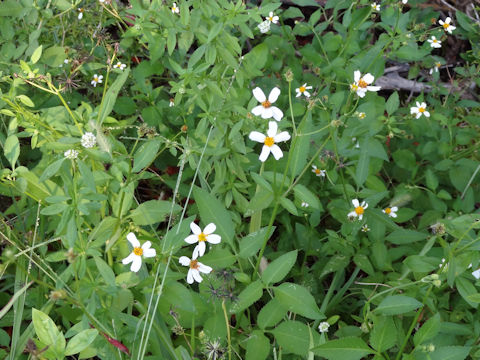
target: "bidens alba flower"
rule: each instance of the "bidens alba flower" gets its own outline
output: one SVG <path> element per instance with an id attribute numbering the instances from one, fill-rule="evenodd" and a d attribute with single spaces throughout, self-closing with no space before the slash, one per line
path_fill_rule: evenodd
<path id="1" fill-rule="evenodd" d="M 257 101 L 262 104 L 253 108 L 251 112 L 256 116 L 260 116 L 264 119 L 268 119 L 273 117 L 276 121 L 280 121 L 283 116 L 283 112 L 278 108 L 272 105 L 278 98 L 280 94 L 280 89 L 276 87 L 272 89 L 267 99 L 263 91 L 257 86 L 252 92 Z"/>
<path id="2" fill-rule="evenodd" d="M 318 176 L 325 177 L 326 175 L 326 170 L 324 170 L 318 169 L 316 165 L 312 165 L 312 172 L 316 174 L 317 178 Z"/>
<path id="3" fill-rule="evenodd" d="M 83 8 L 79 8 L 77 9 L 79 13 L 78 14 L 78 19 L 81 20 L 83 18 L 84 10 Z"/>
<path id="4" fill-rule="evenodd" d="M 114 65 L 113 68 L 120 69 L 120 70 L 124 70 L 126 68 L 126 64 L 120 63 L 122 62 L 116 62 L 118 63 Z"/>
<path id="5" fill-rule="evenodd" d="M 103 75 L 100 75 L 100 76 L 96 74 L 95 73 L 91 82 L 91 86 L 92 84 L 95 88 L 98 83 L 102 83 L 103 82 L 102 78 L 103 80 Z"/>
<path id="6" fill-rule="evenodd" d="M 184 239 L 186 243 L 193 244 L 198 242 L 198 245 L 194 248 L 193 253 L 193 258 L 195 258 L 203 256 L 205 252 L 206 246 L 205 242 L 208 242 L 212 244 L 217 244 L 221 242 L 221 236 L 212 233 L 216 230 L 216 225 L 213 223 L 208 224 L 203 231 L 201 229 L 198 225 L 191 221 L 190 227 L 193 234 Z"/>
<path id="7" fill-rule="evenodd" d="M 448 16 L 445 20 L 445 22 L 441 20 L 439 20 L 439 24 L 444 28 L 444 30 L 450 34 L 453 33 L 451 32 L 457 28 L 449 23 L 451 23 L 451 18 L 449 17 Z"/>
<path id="8" fill-rule="evenodd" d="M 285 131 L 277 134 L 278 126 L 276 122 L 270 121 L 266 136 L 260 132 L 254 131 L 250 132 L 249 138 L 253 141 L 259 142 L 264 144 L 260 155 L 259 160 L 263 162 L 267 159 L 271 152 L 276 160 L 277 160 L 283 157 L 283 153 L 279 146 L 275 143 L 286 141 L 290 139 L 289 133 Z"/>
<path id="9" fill-rule="evenodd" d="M 78 151 L 73 149 L 71 149 L 64 152 L 64 154 L 65 158 L 70 159 L 76 159 L 78 156 Z"/>
<path id="10" fill-rule="evenodd" d="M 177 13 L 178 15 L 179 11 L 179 8 L 178 8 L 176 3 L 174 2 L 171 9 L 172 13 Z"/>
<path id="11" fill-rule="evenodd" d="M 359 200 L 358 199 L 354 199 L 353 198 L 352 203 L 354 206 L 354 211 L 350 212 L 347 216 L 350 218 L 354 218 L 358 217 L 359 220 L 362 220 L 365 209 L 369 208 L 368 207 L 368 204 L 364 201 L 360 204 Z"/>
<path id="12" fill-rule="evenodd" d="M 296 89 L 296 93 L 297 93 L 296 97 L 300 97 L 302 94 L 306 96 L 305 97 L 309 98 L 311 95 L 307 90 L 312 89 L 312 86 L 307 86 L 306 82 L 305 84 Z"/>
<path id="13" fill-rule="evenodd" d="M 265 20 L 270 22 L 274 24 L 278 24 L 277 23 L 279 19 L 279 17 L 275 15 L 275 17 L 273 12 L 270 12 L 268 18 L 267 16 Z"/>
<path id="14" fill-rule="evenodd" d="M 431 39 L 426 40 L 431 44 L 429 45 L 433 48 L 441 48 L 441 41 L 435 38 L 437 37 L 433 36 L 432 35 Z"/>
<path id="15" fill-rule="evenodd" d="M 417 107 L 412 107 L 410 110 L 411 114 L 415 114 L 416 115 L 416 119 L 420 118 L 423 114 L 426 117 L 430 117 L 430 113 L 426 110 L 426 106 L 427 106 L 425 102 L 419 103 L 421 102 L 416 102 Z"/>
<path id="16" fill-rule="evenodd" d="M 435 62 L 434 66 L 433 68 L 429 70 L 429 74 L 431 75 L 435 72 L 439 73 L 438 72 L 440 67 L 441 67 L 441 63 L 439 62 Z"/>
<path id="17" fill-rule="evenodd" d="M 380 11 L 380 5 L 375 2 L 371 4 L 372 9 L 378 11 Z"/>
<path id="18" fill-rule="evenodd" d="M 130 270 L 134 272 L 138 272 L 141 266 L 142 262 L 142 256 L 147 258 L 156 256 L 156 250 L 151 248 L 151 241 L 146 241 L 140 248 L 140 243 L 136 237 L 134 233 L 130 232 L 127 236 L 127 239 L 133 247 L 132 253 L 127 257 L 122 260 L 122 262 L 124 265 L 132 263 Z"/>
<path id="19" fill-rule="evenodd" d="M 398 211 L 398 207 L 394 206 L 395 207 L 388 207 L 385 209 L 381 211 L 386 214 L 390 217 L 396 218 L 397 216 L 396 212 Z"/>
<path id="20" fill-rule="evenodd" d="M 200 274 L 200 272 L 208 274 L 212 271 L 212 268 L 201 263 L 197 261 L 194 253 L 191 260 L 187 256 L 183 256 L 179 258 L 179 263 L 184 266 L 189 266 L 187 277 L 187 284 L 191 284 L 195 281 L 201 283 L 203 279 Z"/>
<path id="21" fill-rule="evenodd" d="M 268 20 L 266 20 L 262 22 L 256 27 L 258 27 L 261 33 L 267 33 L 270 29 L 271 22 Z"/>
<path id="22" fill-rule="evenodd" d="M 81 145 L 85 148 L 91 148 L 95 146 L 96 142 L 96 138 L 94 134 L 90 132 L 87 132 L 82 136 L 81 141 Z"/>
<path id="23" fill-rule="evenodd" d="M 354 82 L 350 86 L 351 91 L 355 91 L 357 95 L 362 98 L 364 97 L 367 91 L 378 91 L 382 88 L 379 86 L 370 86 L 370 84 L 372 84 L 374 80 L 374 76 L 369 73 L 365 74 L 362 78 L 361 73 L 359 70 L 355 71 L 354 72 Z"/>
<path id="24" fill-rule="evenodd" d="M 331 325 L 327 322 L 321 322 L 318 327 L 320 333 L 324 333 L 328 332 L 328 330 L 330 326 Z"/>

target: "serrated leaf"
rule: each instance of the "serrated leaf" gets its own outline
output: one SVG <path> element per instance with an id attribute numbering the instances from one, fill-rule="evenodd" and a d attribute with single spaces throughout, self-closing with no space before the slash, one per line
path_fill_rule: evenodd
<path id="1" fill-rule="evenodd" d="M 243 311 L 257 301 L 263 294 L 263 286 L 262 281 L 258 280 L 248 285 L 238 296 L 238 299 L 232 306 L 230 310 L 231 313 L 237 313 Z"/>
<path id="2" fill-rule="evenodd" d="M 40 46 L 36 48 L 31 57 L 31 61 L 33 65 L 34 64 L 37 63 L 40 58 L 42 54 L 43 47 L 41 44 Z"/>
<path id="3" fill-rule="evenodd" d="M 103 260 L 99 257 L 95 255 L 94 260 L 101 277 L 105 280 L 106 284 L 111 286 L 115 286 L 115 275 L 113 271 L 109 265 Z"/>
<path id="4" fill-rule="evenodd" d="M 384 315 L 397 315 L 409 312 L 417 309 L 423 306 L 423 304 L 414 298 L 403 295 L 391 295 L 393 296 L 388 296 L 384 299 L 382 301 L 374 311 L 376 313 Z"/>
<path id="5" fill-rule="evenodd" d="M 87 329 L 82 331 L 70 339 L 66 347 L 65 351 L 65 355 L 68 356 L 79 353 L 89 346 L 95 339 L 99 332 L 95 329 Z"/>
<path id="6" fill-rule="evenodd" d="M 155 200 L 151 200 L 145 202 L 141 204 L 135 209 L 131 212 L 130 217 L 136 225 L 141 226 L 146 225 L 150 225 L 164 221 L 166 217 L 170 214 L 172 205 L 171 201 Z M 174 215 L 181 210 L 181 207 L 175 203 L 173 210 Z"/>
<path id="7" fill-rule="evenodd" d="M 392 115 L 399 107 L 400 102 L 399 101 L 399 97 L 397 92 L 393 92 L 390 96 L 386 103 L 386 110 L 389 115 Z"/>
<path id="8" fill-rule="evenodd" d="M 62 158 L 58 160 L 57 160 L 48 166 L 44 171 L 41 176 L 39 180 L 39 182 L 43 182 L 53 176 L 57 174 L 59 170 L 66 158 Z"/>
<path id="9" fill-rule="evenodd" d="M 309 330 L 308 326 L 298 321 L 284 321 L 277 326 L 272 332 L 274 334 L 275 338 L 278 343 L 285 351 L 306 357 L 309 347 Z"/>
<path id="10" fill-rule="evenodd" d="M 320 311 L 314 297 L 312 295 L 306 288 L 300 285 L 286 282 L 274 288 L 275 297 L 284 307 L 290 311 L 311 319 L 321 319 L 325 317 Z"/>
<path id="11" fill-rule="evenodd" d="M 424 343 L 424 342 L 433 338 L 437 335 L 440 329 L 440 315 L 441 314 L 437 313 L 423 324 L 419 330 L 415 334 L 413 339 L 415 346 Z"/>
<path id="12" fill-rule="evenodd" d="M 18 138 L 16 135 L 9 135 L 4 144 L 4 155 L 7 160 L 8 160 L 12 167 L 12 169 L 15 168 L 15 165 L 20 153 L 20 146 Z"/>
<path id="13" fill-rule="evenodd" d="M 270 263 L 262 274 L 262 279 L 265 284 L 275 283 L 281 281 L 288 274 L 295 263 L 297 257 L 298 251 L 294 250 L 283 255 L 276 259 Z"/>
<path id="14" fill-rule="evenodd" d="M 247 258 L 256 254 L 260 249 L 264 241 L 265 237 L 267 233 L 268 227 L 265 227 L 257 231 L 246 236 L 240 240 L 240 250 L 238 255 L 242 258 Z M 268 237 L 269 239 L 275 230 L 275 226 L 271 227 Z"/>
<path id="15" fill-rule="evenodd" d="M 152 139 L 154 140 L 149 140 L 140 146 L 135 153 L 134 158 L 134 165 L 132 169 L 133 172 L 138 172 L 148 166 L 153 162 L 157 155 L 158 151 L 160 147 L 160 140 L 156 139 Z"/>

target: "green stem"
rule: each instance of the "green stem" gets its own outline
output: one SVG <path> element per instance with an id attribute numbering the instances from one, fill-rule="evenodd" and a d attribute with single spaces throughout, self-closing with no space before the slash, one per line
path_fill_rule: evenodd
<path id="1" fill-rule="evenodd" d="M 225 300 L 223 300 L 222 303 L 222 307 L 225 319 L 226 326 L 227 332 L 228 350 L 228 356 L 229 360 L 231 360 L 232 354 L 231 340 L 230 327 L 228 319 L 228 317 L 225 304 Z"/>
<path id="2" fill-rule="evenodd" d="M 289 82 L 289 88 L 288 92 L 289 98 L 289 102 L 291 121 L 292 121 L 293 133 L 296 138 L 297 134 L 294 117 L 293 112 L 292 100 L 291 91 L 291 86 L 292 82 L 290 80 Z"/>

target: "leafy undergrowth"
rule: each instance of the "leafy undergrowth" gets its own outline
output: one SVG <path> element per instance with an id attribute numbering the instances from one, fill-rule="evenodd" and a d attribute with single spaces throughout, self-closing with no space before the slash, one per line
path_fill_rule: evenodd
<path id="1" fill-rule="evenodd" d="M 17 359 L 315 359 L 349 360 L 364 359 L 479 359 L 480 248 L 479 141 L 480 33 L 478 11 L 472 3 L 460 10 L 443 0 L 441 4 L 419 0 L 387 0 L 380 2 L 342 0 L 245 3 L 222 0 L 152 1 L 5 0 L 0 5 L 0 117 L 1 121 L 0 222 L 0 358 Z"/>

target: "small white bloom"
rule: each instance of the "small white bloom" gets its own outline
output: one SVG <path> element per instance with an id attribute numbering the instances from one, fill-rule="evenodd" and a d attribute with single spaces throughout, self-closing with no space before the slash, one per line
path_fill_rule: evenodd
<path id="1" fill-rule="evenodd" d="M 372 9 L 378 11 L 380 11 L 380 5 L 375 2 L 371 4 Z"/>
<path id="2" fill-rule="evenodd" d="M 321 322 L 318 327 L 320 333 L 324 333 L 328 332 L 328 330 L 330 326 L 331 325 L 327 322 Z"/>
<path id="3" fill-rule="evenodd" d="M 79 8 L 77 9 L 79 13 L 78 14 L 78 19 L 81 20 L 83 18 L 84 10 L 83 8 Z"/>
<path id="4" fill-rule="evenodd" d="M 441 68 L 441 63 L 439 62 L 435 62 L 434 67 L 431 69 L 430 69 L 429 73 L 430 75 L 434 73 L 432 72 L 437 72 L 438 74 L 439 70 L 440 66 Z"/>
<path id="5" fill-rule="evenodd" d="M 448 261 L 445 265 L 446 259 L 444 258 L 442 258 L 440 265 L 439 263 L 439 268 L 442 268 L 443 266 L 443 270 L 442 271 L 444 272 L 448 270 L 448 265 L 449 265 Z"/>
<path id="6" fill-rule="evenodd" d="M 283 116 L 283 112 L 278 108 L 271 105 L 276 102 L 279 96 L 281 91 L 278 87 L 273 88 L 270 93 L 267 99 L 263 91 L 258 86 L 252 90 L 253 94 L 257 101 L 262 104 L 255 107 L 250 111 L 256 116 L 260 116 L 264 119 L 268 119 L 273 117 L 276 121 L 280 121 Z"/>
<path id="7" fill-rule="evenodd" d="M 96 138 L 94 134 L 90 132 L 87 132 L 82 136 L 81 141 L 81 145 L 85 148 L 91 148 L 95 146 L 96 144 Z"/>
<path id="8" fill-rule="evenodd" d="M 258 27 L 261 33 L 267 33 L 270 29 L 271 22 L 268 20 L 266 20 L 262 22 L 256 27 Z"/>
<path id="9" fill-rule="evenodd" d="M 350 84 L 350 90 L 356 92 L 358 96 L 363 98 L 365 95 L 367 91 L 378 91 L 382 88 L 379 86 L 370 86 L 370 84 L 372 84 L 374 80 L 374 76 L 369 73 L 365 74 L 362 78 L 360 70 L 356 70 L 355 72 L 354 70 L 354 83 Z"/>
<path id="10" fill-rule="evenodd" d="M 203 279 L 200 274 L 200 272 L 208 274 L 212 271 L 212 268 L 201 263 L 197 261 L 194 253 L 191 260 L 187 256 L 183 256 L 179 258 L 179 263 L 184 266 L 189 266 L 187 277 L 187 284 L 191 284 L 195 281 L 201 283 Z"/>
<path id="11" fill-rule="evenodd" d="M 408 0 L 402 0 L 403 5 L 404 4 L 407 4 L 408 2 Z"/>
<path id="12" fill-rule="evenodd" d="M 312 172 L 316 174 L 317 178 L 318 176 L 325 177 L 326 175 L 326 170 L 324 170 L 318 169 L 316 165 L 312 165 Z"/>
<path id="13" fill-rule="evenodd" d="M 362 226 L 361 231 L 364 232 L 369 232 L 370 230 L 370 229 L 367 224 L 366 224 Z"/>
<path id="14" fill-rule="evenodd" d="M 478 269 L 474 271 L 473 270 L 472 274 L 477 280 L 480 279 L 480 269 Z"/>
<path id="15" fill-rule="evenodd" d="M 260 155 L 259 160 L 263 162 L 267 159 L 270 153 L 272 153 L 275 159 L 278 160 L 283 157 L 283 153 L 279 146 L 275 143 L 286 141 L 290 139 L 289 133 L 285 131 L 277 134 L 278 126 L 276 122 L 270 121 L 266 136 L 259 132 L 253 131 L 249 134 L 249 138 L 253 141 L 259 142 L 264 144 Z"/>
<path id="16" fill-rule="evenodd" d="M 65 59 L 64 62 L 64 64 L 68 64 L 69 63 L 69 59 Z M 63 64 L 60 64 L 59 67 L 63 67 Z"/>
<path id="17" fill-rule="evenodd" d="M 267 16 L 265 20 L 270 22 L 274 24 L 278 24 L 277 23 L 279 19 L 279 17 L 275 15 L 275 17 L 273 12 L 270 12 L 268 18 Z"/>
<path id="18" fill-rule="evenodd" d="M 118 68 L 116 69 L 124 70 L 126 68 L 126 64 L 124 64 L 119 61 L 120 62 L 116 62 L 118 63 L 114 65 L 113 68 Z"/>
<path id="19" fill-rule="evenodd" d="M 398 207 L 394 206 L 395 207 L 388 207 L 385 209 L 381 211 L 386 214 L 390 217 L 396 218 L 397 216 L 396 212 L 398 211 Z"/>
<path id="20" fill-rule="evenodd" d="M 307 202 L 302 202 L 301 204 L 301 208 L 302 207 L 306 208 L 310 206 L 309 205 Z"/>
<path id="21" fill-rule="evenodd" d="M 174 2 L 171 9 L 172 13 L 177 13 L 178 15 L 179 11 L 179 8 L 178 8 L 176 3 Z"/>
<path id="22" fill-rule="evenodd" d="M 174 102 L 174 98 L 170 98 L 169 105 L 169 107 L 173 107 L 175 105 Z"/>
<path id="23" fill-rule="evenodd" d="M 130 270 L 134 272 L 138 272 L 141 266 L 142 262 L 142 256 L 147 258 L 156 256 L 156 250 L 151 248 L 151 241 L 146 241 L 140 248 L 140 243 L 136 237 L 134 233 L 130 232 L 127 236 L 127 239 L 133 247 L 133 250 L 131 254 L 122 260 L 122 262 L 124 265 L 132 263 Z"/>
<path id="24" fill-rule="evenodd" d="M 76 159 L 78 156 L 78 151 L 73 149 L 70 149 L 64 152 L 64 154 L 65 158 L 70 159 Z"/>
<path id="25" fill-rule="evenodd" d="M 426 118 L 430 117 L 430 113 L 426 110 L 426 103 L 424 102 L 421 103 L 417 101 L 416 104 L 418 106 L 414 107 L 411 107 L 410 111 L 411 113 L 416 115 L 416 119 L 420 118 L 423 114 Z"/>
<path id="26" fill-rule="evenodd" d="M 360 119 L 364 119 L 366 117 L 366 113 L 365 112 L 362 112 L 358 113 L 359 120 Z"/>
<path id="27" fill-rule="evenodd" d="M 312 88 L 312 86 L 307 86 L 306 82 L 305 84 L 296 89 L 296 97 L 300 97 L 302 94 L 306 96 L 305 97 L 309 98 L 311 95 L 307 90 L 313 89 Z"/>
<path id="28" fill-rule="evenodd" d="M 450 34 L 453 33 L 451 32 L 457 28 L 449 23 L 451 23 L 451 18 L 449 17 L 448 16 L 445 20 L 445 22 L 441 20 L 439 20 L 439 24 L 444 28 L 444 30 Z"/>
<path id="29" fill-rule="evenodd" d="M 102 83 L 103 82 L 102 78 L 103 80 L 103 75 L 100 75 L 94 74 L 93 78 L 91 82 L 91 86 L 92 84 L 95 88 L 98 83 Z"/>
<path id="30" fill-rule="evenodd" d="M 212 233 L 216 230 L 216 225 L 213 223 L 208 224 L 203 231 L 201 229 L 198 225 L 191 221 L 190 227 L 194 235 L 190 235 L 183 240 L 190 244 L 198 243 L 198 245 L 194 248 L 192 257 L 195 258 L 203 256 L 205 252 L 206 246 L 205 242 L 208 242 L 212 244 L 217 244 L 221 242 L 221 236 Z"/>
<path id="31" fill-rule="evenodd" d="M 353 198 L 352 203 L 354 206 L 354 210 L 347 215 L 350 218 L 354 218 L 358 217 L 359 220 L 362 220 L 365 209 L 369 208 L 368 207 L 368 204 L 364 201 L 360 204 L 359 200 L 358 199 L 354 199 Z"/>
<path id="32" fill-rule="evenodd" d="M 359 140 L 358 142 L 356 137 L 352 137 L 352 142 L 355 143 L 354 148 L 358 149 L 359 148 L 360 148 Z"/>
<path id="33" fill-rule="evenodd" d="M 105 0 L 99 0 L 99 2 L 103 4 L 104 2 L 105 4 Z"/>
<path id="34" fill-rule="evenodd" d="M 441 41 L 435 38 L 437 37 L 433 36 L 432 35 L 431 39 L 426 40 L 431 44 L 429 45 L 433 48 L 441 48 Z"/>

